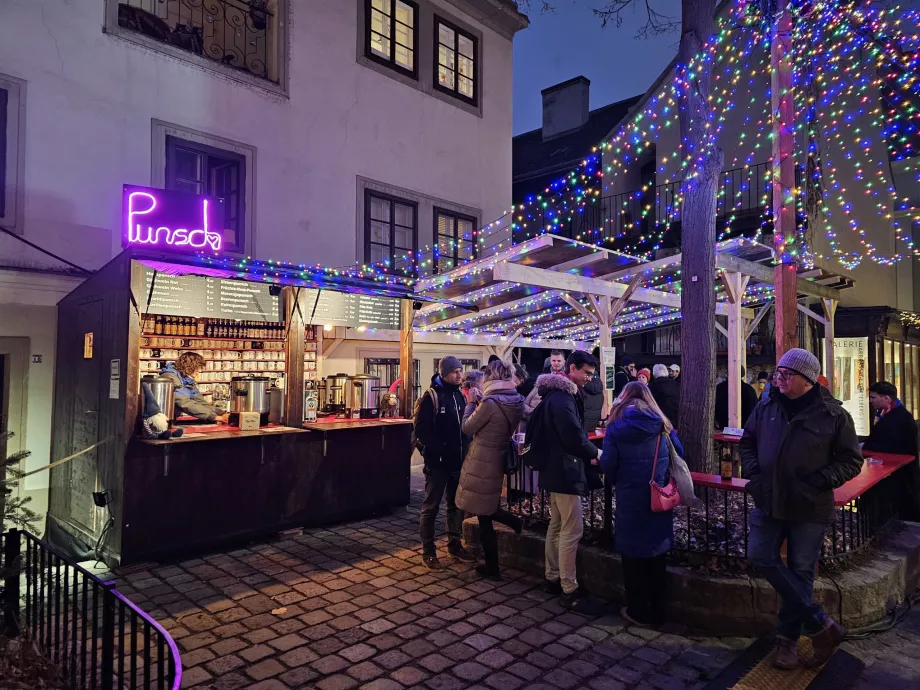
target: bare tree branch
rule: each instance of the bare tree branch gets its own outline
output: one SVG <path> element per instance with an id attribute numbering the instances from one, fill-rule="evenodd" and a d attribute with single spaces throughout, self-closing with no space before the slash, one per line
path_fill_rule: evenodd
<path id="1" fill-rule="evenodd" d="M 602 26 L 606 27 L 608 23 L 614 23 L 616 27 L 622 26 L 625 12 L 630 9 L 635 13 L 644 6 L 647 17 L 646 23 L 637 30 L 636 37 L 643 39 L 677 31 L 680 26 L 680 18 L 659 12 L 653 5 L 654 0 L 611 0 L 604 7 L 592 10 L 601 20 Z"/>

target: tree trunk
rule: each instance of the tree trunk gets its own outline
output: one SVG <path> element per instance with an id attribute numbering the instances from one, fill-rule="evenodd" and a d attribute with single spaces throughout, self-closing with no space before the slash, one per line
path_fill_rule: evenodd
<path id="1" fill-rule="evenodd" d="M 683 79 L 678 99 L 680 130 L 684 159 L 688 161 L 685 171 L 681 216 L 682 252 L 681 402 L 678 427 L 690 470 L 710 472 L 714 418 L 715 355 L 715 295 L 713 285 L 715 277 L 715 243 L 716 195 L 723 162 L 722 152 L 710 138 L 711 108 L 708 104 L 710 83 L 708 63 L 703 63 L 703 70 L 694 70 L 692 80 Z M 715 5 L 714 0 L 682 0 L 682 31 L 678 55 L 679 66 L 685 66 L 702 51 L 705 43 L 713 34 Z"/>

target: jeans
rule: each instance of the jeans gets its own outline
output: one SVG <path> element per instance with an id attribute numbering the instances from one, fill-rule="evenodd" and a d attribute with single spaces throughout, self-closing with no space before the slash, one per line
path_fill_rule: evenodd
<path id="1" fill-rule="evenodd" d="M 813 602 L 813 592 L 815 567 L 823 545 L 826 525 L 821 523 L 782 521 L 765 515 L 758 509 L 754 509 L 750 516 L 750 531 L 748 547 L 748 560 L 770 583 L 782 599 L 779 615 L 778 636 L 794 641 L 803 634 L 811 636 L 821 631 L 828 619 L 821 607 Z M 783 541 L 787 541 L 787 564 L 782 563 L 781 548 Z"/>
<path id="2" fill-rule="evenodd" d="M 445 492 L 447 497 L 447 532 L 449 542 L 461 543 L 463 512 L 456 507 L 455 498 L 459 483 L 460 471 L 454 471 L 424 468 L 425 492 L 423 503 L 420 512 L 420 532 L 424 555 L 435 555 L 435 523 Z"/>
<path id="3" fill-rule="evenodd" d="M 639 622 L 657 625 L 665 622 L 666 583 L 667 574 L 666 563 L 667 555 L 663 554 L 655 557 L 639 558 L 621 556 L 628 613 Z"/>
<path id="4" fill-rule="evenodd" d="M 576 591 L 578 587 L 576 576 L 576 558 L 578 545 L 583 533 L 582 503 L 580 496 L 560 493 L 550 493 L 551 515 L 545 543 L 545 576 L 547 580 L 560 581 L 564 593 L 570 594 Z"/>

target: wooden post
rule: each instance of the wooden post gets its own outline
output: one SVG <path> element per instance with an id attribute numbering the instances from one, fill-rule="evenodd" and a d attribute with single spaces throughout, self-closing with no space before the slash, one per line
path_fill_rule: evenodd
<path id="1" fill-rule="evenodd" d="M 596 306 L 598 313 L 599 343 L 600 353 L 603 355 L 605 348 L 610 348 L 612 343 L 611 328 L 611 298 L 602 295 L 596 302 L 592 301 Z M 613 390 L 608 388 L 604 380 L 604 386 L 602 412 L 602 420 L 608 416 L 613 399 Z M 599 365 L 601 370 L 600 374 L 603 378 L 605 370 L 605 363 L 602 355 Z"/>
<path id="2" fill-rule="evenodd" d="M 413 324 L 415 312 L 414 302 L 410 299 L 404 299 L 401 305 L 401 324 L 400 347 L 400 390 L 399 401 L 402 414 L 405 418 L 412 418 L 414 400 L 413 397 L 415 381 L 413 346 Z"/>
<path id="3" fill-rule="evenodd" d="M 772 200 L 774 231 L 774 257 L 776 264 L 774 269 L 776 361 L 788 350 L 798 346 L 797 281 L 797 269 L 793 253 L 796 240 L 796 212 L 793 191 L 795 184 L 794 143 L 794 111 L 791 31 L 793 27 L 792 12 L 787 8 L 782 8 L 772 25 L 771 64 L 771 91 L 773 120 L 772 173 Z"/>
<path id="4" fill-rule="evenodd" d="M 282 302 L 287 331 L 287 340 L 285 344 L 285 376 L 284 423 L 288 426 L 299 428 L 303 422 L 304 363 L 305 337 L 304 292 L 298 288 L 287 286 L 282 288 Z"/>
<path id="5" fill-rule="evenodd" d="M 720 276 L 729 300 L 728 327 L 728 380 L 729 384 L 728 397 L 728 426 L 735 428 L 741 428 L 741 369 L 743 365 L 744 331 L 744 325 L 741 311 L 743 295 L 750 277 L 734 271 L 723 271 Z"/>
<path id="6" fill-rule="evenodd" d="M 834 366 L 835 362 L 834 355 L 834 344 L 835 332 L 834 321 L 836 309 L 838 305 L 838 301 L 832 299 L 822 298 L 822 304 L 825 317 L 824 332 L 824 352 L 825 358 L 824 375 L 828 380 L 831 393 L 836 396 L 838 392 L 835 390 L 834 381 Z"/>

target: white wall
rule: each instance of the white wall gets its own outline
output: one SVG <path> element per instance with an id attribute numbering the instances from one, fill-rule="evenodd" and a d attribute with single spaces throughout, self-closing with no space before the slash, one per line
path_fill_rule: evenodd
<path id="1" fill-rule="evenodd" d="M 0 72 L 27 81 L 27 127 L 25 149 L 25 237 L 91 269 L 98 267 L 120 250 L 121 184 L 151 184 L 151 120 L 156 119 L 240 142 L 256 149 L 254 256 L 339 266 L 363 258 L 356 215 L 356 177 L 361 176 L 477 209 L 483 223 L 500 216 L 511 203 L 512 42 L 442 0 L 429 1 L 482 32 L 482 118 L 360 65 L 356 59 L 358 4 L 355 0 L 293 0 L 290 14 L 289 97 L 276 95 L 102 32 L 103 0 L 4 0 L 0 28 Z M 0 242 L 0 255 L 11 261 L 21 260 L 21 247 L 7 238 Z M 431 227 L 420 227 L 420 246 L 428 243 Z"/>

